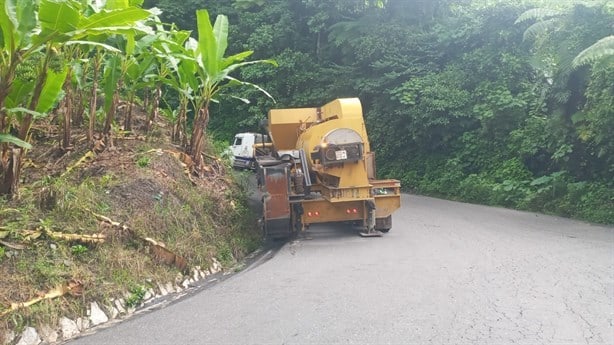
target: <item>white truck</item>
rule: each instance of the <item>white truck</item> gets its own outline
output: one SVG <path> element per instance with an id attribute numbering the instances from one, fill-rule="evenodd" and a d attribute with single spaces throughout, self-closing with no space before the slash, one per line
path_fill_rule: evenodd
<path id="1" fill-rule="evenodd" d="M 272 145 L 268 136 L 258 133 L 246 132 L 236 134 L 229 149 L 231 153 L 231 159 L 233 167 L 238 168 L 245 168 L 253 170 L 256 168 L 256 156 L 265 154 L 269 152 Z"/>

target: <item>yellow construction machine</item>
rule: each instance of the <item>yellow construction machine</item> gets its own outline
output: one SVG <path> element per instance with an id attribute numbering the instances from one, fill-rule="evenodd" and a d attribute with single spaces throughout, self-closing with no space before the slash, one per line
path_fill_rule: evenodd
<path id="1" fill-rule="evenodd" d="M 273 148 L 270 155 L 256 157 L 258 188 L 262 192 L 263 212 L 262 225 L 268 238 L 283 238 L 306 229 L 310 224 L 330 222 L 352 222 L 360 225 L 360 235 L 365 236 L 380 236 L 390 230 L 392 225 L 391 215 L 400 205 L 400 181 L 391 179 L 379 180 L 375 178 L 375 158 L 370 149 L 360 101 L 356 97 L 335 100 L 321 107 L 309 108 L 275 109 L 269 111 L 267 127 L 269 136 L 272 140 Z"/>

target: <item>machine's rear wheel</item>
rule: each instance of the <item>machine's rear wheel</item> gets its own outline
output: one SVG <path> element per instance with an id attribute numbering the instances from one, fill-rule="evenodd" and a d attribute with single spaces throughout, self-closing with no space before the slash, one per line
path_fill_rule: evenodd
<path id="1" fill-rule="evenodd" d="M 280 240 L 285 240 L 289 238 L 292 233 L 290 230 L 291 223 L 287 220 L 283 221 L 284 220 L 276 220 L 272 221 L 264 221 L 264 230 L 265 238 L 277 241 Z"/>
<path id="2" fill-rule="evenodd" d="M 375 229 L 376 230 L 384 233 L 388 233 L 390 230 L 392 226 L 392 218 L 390 214 L 389 216 L 382 218 L 376 218 Z"/>
<path id="3" fill-rule="evenodd" d="M 287 239 L 291 236 L 292 232 L 291 223 L 291 219 L 277 219 L 267 220 L 263 217 L 262 221 L 263 227 L 263 231 L 265 239 L 278 240 L 283 240 Z"/>

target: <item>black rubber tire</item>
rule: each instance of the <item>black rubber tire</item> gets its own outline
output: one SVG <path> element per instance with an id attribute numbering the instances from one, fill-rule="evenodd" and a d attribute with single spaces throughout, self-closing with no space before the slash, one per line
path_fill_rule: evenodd
<path id="1" fill-rule="evenodd" d="M 379 231 L 383 233 L 387 233 L 390 231 L 392 224 L 392 218 L 389 214 L 389 216 L 385 218 L 378 218 L 376 219 L 376 223 L 375 230 Z M 378 228 L 377 223 L 380 223 L 380 228 Z"/>

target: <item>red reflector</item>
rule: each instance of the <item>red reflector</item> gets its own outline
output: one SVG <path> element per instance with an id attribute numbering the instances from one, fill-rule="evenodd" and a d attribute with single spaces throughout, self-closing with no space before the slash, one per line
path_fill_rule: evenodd
<path id="1" fill-rule="evenodd" d="M 358 214 L 356 213 L 358 212 L 356 208 L 352 209 L 352 211 L 354 214 Z"/>
<path id="2" fill-rule="evenodd" d="M 320 215 L 318 211 L 315 211 L 315 214 L 314 212 L 315 216 L 319 216 Z"/>
<path id="3" fill-rule="evenodd" d="M 346 211 L 347 214 L 350 214 L 351 212 L 350 208 L 349 210 L 348 208 Z"/>
<path id="4" fill-rule="evenodd" d="M 308 212 L 307 214 L 310 218 L 312 216 L 312 212 Z"/>

